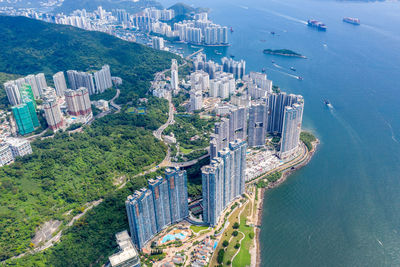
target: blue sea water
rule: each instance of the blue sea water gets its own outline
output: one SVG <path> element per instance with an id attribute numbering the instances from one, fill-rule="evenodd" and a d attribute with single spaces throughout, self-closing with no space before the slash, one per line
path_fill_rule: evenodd
<path id="1" fill-rule="evenodd" d="M 234 27 L 234 32 L 230 36 L 232 47 L 217 49 L 225 55 L 235 55 L 235 59 L 246 59 L 248 71 L 266 68 L 268 76 L 285 91 L 303 95 L 305 99 L 304 127 L 314 132 L 321 141 L 318 151 L 310 163 L 290 177 L 283 185 L 266 193 L 261 230 L 261 248 L 262 266 L 400 266 L 400 2 L 358 2 L 317 0 L 279 0 L 251 1 L 206 0 L 184 2 L 211 8 L 210 18 L 217 23 Z M 262 54 L 264 48 L 280 49 L 287 48 L 305 55 L 307 59 L 287 58 Z M 320 32 L 305 26 L 306 20 L 312 18 L 320 20 L 328 25 L 328 32 Z M 341 22 L 344 16 L 359 17 L 363 25 L 357 26 Z M 207 53 L 210 57 L 218 60 L 220 56 L 214 53 L 215 48 L 208 48 Z M 329 99 L 334 108 L 329 110 L 323 103 L 323 99 Z M 169 0 L 161 2 L 167 7 L 175 2 Z M 292 75 L 304 77 L 303 81 L 296 80 Z M 293 66 L 297 72 L 289 70 Z"/>

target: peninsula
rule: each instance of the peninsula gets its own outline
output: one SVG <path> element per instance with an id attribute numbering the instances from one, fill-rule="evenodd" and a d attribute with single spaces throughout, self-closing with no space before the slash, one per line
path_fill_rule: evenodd
<path id="1" fill-rule="evenodd" d="M 285 49 L 279 49 L 275 50 L 271 49 L 264 49 L 263 52 L 265 54 L 277 55 L 284 56 L 293 57 L 306 58 L 305 56 L 295 52 L 291 50 Z"/>

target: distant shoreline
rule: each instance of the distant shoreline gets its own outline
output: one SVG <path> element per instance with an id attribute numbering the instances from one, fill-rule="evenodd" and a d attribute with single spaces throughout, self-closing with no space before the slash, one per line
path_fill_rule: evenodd
<path id="1" fill-rule="evenodd" d="M 313 156 L 320 142 L 317 138 L 312 144 L 312 150 L 308 151 L 304 160 L 298 164 L 282 172 L 282 175 L 280 179 L 273 183 L 269 184 L 267 189 L 263 188 L 257 189 L 259 194 L 259 198 L 257 206 L 257 224 L 255 225 L 256 231 L 255 229 L 256 263 L 255 267 L 261 267 L 261 262 L 260 239 L 260 235 L 263 209 L 264 199 L 265 192 L 270 189 L 277 187 L 287 180 L 290 175 L 299 169 L 305 166 L 309 163 Z"/>

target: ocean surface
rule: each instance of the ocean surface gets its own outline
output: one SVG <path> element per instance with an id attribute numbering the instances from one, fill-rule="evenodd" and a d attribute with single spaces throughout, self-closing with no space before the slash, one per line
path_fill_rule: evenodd
<path id="1" fill-rule="evenodd" d="M 297 0 L 280 1 L 276 0 L 241 1 L 233 0 L 184 1 L 185 3 L 211 8 L 210 18 L 217 23 L 233 27 L 234 32 L 230 34 L 231 47 L 217 49 L 227 56 L 234 55 L 236 59 L 244 58 L 247 62 L 247 71 L 260 71 L 265 68 L 270 79 L 285 91 L 303 95 L 305 99 L 305 109 L 303 127 L 313 132 L 321 141 L 318 151 L 310 163 L 290 177 L 283 185 L 265 194 L 261 232 L 261 266 L 400 266 L 400 2 L 360 2 Z M 287 48 L 305 55 L 308 59 L 288 58 L 262 54 L 264 48 L 278 49 Z M 320 20 L 328 25 L 328 32 L 320 32 L 305 25 L 306 20 L 312 18 Z M 363 25 L 357 26 L 341 22 L 344 16 L 359 17 Z M 208 57 L 220 61 L 213 48 L 207 48 Z M 334 109 L 326 108 L 322 99 L 329 99 Z M 160 2 L 167 7 L 175 3 L 169 0 Z M 302 76 L 305 80 L 299 81 L 294 76 Z M 293 66 L 297 71 L 289 70 Z"/>

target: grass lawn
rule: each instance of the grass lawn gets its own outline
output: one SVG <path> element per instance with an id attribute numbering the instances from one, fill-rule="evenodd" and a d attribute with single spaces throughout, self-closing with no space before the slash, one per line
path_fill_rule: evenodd
<path id="1" fill-rule="evenodd" d="M 133 107 L 129 107 L 126 112 L 129 113 L 135 113 L 135 108 Z"/>
<path id="2" fill-rule="evenodd" d="M 206 230 L 210 227 L 206 226 L 201 226 L 191 225 L 190 228 L 193 232 L 198 233 L 201 231 Z"/>
<path id="3" fill-rule="evenodd" d="M 245 234 L 245 238 L 242 240 L 240 248 L 240 252 L 237 254 L 232 263 L 232 266 L 250 266 L 251 262 L 251 256 L 249 251 L 253 241 L 254 240 L 249 237 L 250 232 L 254 234 L 254 227 L 247 226 L 246 223 L 246 219 L 248 215 L 249 215 L 251 211 L 252 204 L 250 201 L 246 206 L 244 211 L 242 213 L 240 219 L 240 223 L 239 232 L 241 232 Z"/>
<path id="4" fill-rule="evenodd" d="M 215 266 L 219 265 L 217 262 L 217 257 L 218 251 L 222 248 L 223 248 L 222 244 L 224 240 L 230 241 L 228 240 L 232 237 L 233 230 L 234 232 L 233 225 L 234 223 L 239 221 L 239 214 L 241 210 L 242 209 L 238 208 L 229 216 L 228 220 L 230 224 L 229 225 L 222 235 L 221 240 L 220 240 L 211 260 L 209 266 Z M 232 238 L 227 248 L 225 248 L 224 264 L 233 257 L 237 250 L 234 247 L 237 241 L 239 241 L 242 237 L 242 236 L 239 232 L 238 236 Z"/>
<path id="5" fill-rule="evenodd" d="M 186 154 L 188 154 L 192 152 L 194 150 L 192 149 L 187 149 L 181 146 L 179 148 L 181 153 Z"/>

